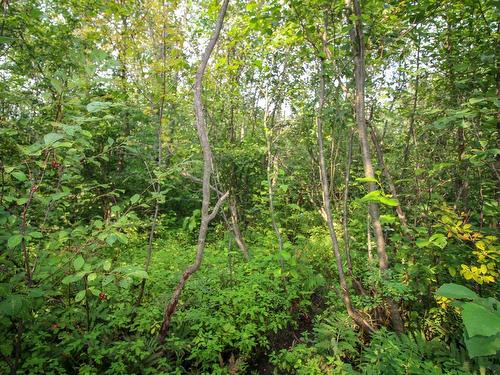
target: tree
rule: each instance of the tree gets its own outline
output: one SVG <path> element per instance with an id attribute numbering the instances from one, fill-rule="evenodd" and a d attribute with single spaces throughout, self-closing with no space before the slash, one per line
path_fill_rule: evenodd
<path id="1" fill-rule="evenodd" d="M 202 80 L 210 57 L 219 37 L 228 5 L 229 0 L 224 0 L 222 4 L 212 36 L 202 56 L 201 62 L 196 74 L 194 94 L 194 103 L 196 118 L 196 126 L 203 154 L 203 168 L 202 191 L 203 193 L 201 215 L 201 222 L 199 231 L 196 258 L 194 263 L 185 270 L 173 294 L 169 303 L 165 308 L 163 320 L 159 335 L 159 341 L 163 342 L 168 332 L 173 314 L 174 314 L 183 288 L 190 276 L 200 268 L 204 254 L 209 223 L 214 219 L 224 201 L 228 197 L 229 192 L 224 193 L 218 200 L 210 213 L 210 204 L 211 188 L 210 183 L 212 172 L 212 165 L 213 161 L 212 154 L 205 123 L 205 116 L 203 111 L 202 94 Z"/>
<path id="2" fill-rule="evenodd" d="M 361 146 L 365 178 L 369 181 L 367 184 L 369 194 L 377 190 L 371 158 L 365 112 L 365 46 L 363 30 L 361 18 L 361 8 L 358 0 L 353 0 L 352 5 L 354 15 L 353 28 L 350 33 L 353 49 L 353 53 L 355 69 L 355 84 L 356 88 L 355 103 L 355 107 L 356 119 Z M 386 277 L 389 266 L 389 262 L 387 253 L 385 247 L 385 241 L 382 226 L 380 219 L 379 208 L 377 203 L 371 202 L 368 207 L 375 233 L 380 272 Z M 389 297 L 387 300 L 389 306 L 391 318 L 394 329 L 398 332 L 402 332 L 404 328 L 396 303 Z"/>

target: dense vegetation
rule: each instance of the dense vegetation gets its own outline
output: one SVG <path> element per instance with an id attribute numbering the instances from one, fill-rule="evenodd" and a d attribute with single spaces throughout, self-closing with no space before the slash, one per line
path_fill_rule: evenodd
<path id="1" fill-rule="evenodd" d="M 5 0 L 1 2 L 0 41 L 0 373 L 11 374 L 395 374 L 496 374 L 500 369 L 500 312 L 498 302 L 498 231 L 500 175 L 499 129 L 500 119 L 499 32 L 498 11 L 493 0 L 250 0 L 242 1 L 212 0 Z"/>

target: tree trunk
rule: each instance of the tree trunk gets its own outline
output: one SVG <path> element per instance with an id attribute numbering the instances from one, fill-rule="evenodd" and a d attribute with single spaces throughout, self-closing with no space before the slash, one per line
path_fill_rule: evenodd
<path id="1" fill-rule="evenodd" d="M 358 326 L 364 331 L 370 335 L 375 329 L 369 324 L 353 306 L 345 275 L 338 241 L 334 228 L 330 199 L 328 177 L 324 154 L 324 148 L 322 124 L 322 118 L 325 99 L 325 82 L 324 59 L 320 57 L 320 75 L 319 104 L 318 113 L 316 117 L 317 138 L 319 157 L 320 176 L 322 189 L 323 201 L 323 206 L 325 214 L 330 237 L 335 257 L 341 290 L 342 299 L 349 315 Z M 323 48 L 326 49 L 326 35 L 323 35 Z M 325 29 L 327 25 L 325 17 Z"/>
<path id="2" fill-rule="evenodd" d="M 361 20 L 361 10 L 359 0 L 353 0 L 353 7 L 355 16 L 354 27 L 350 34 L 353 45 L 353 50 L 355 69 L 354 75 L 355 79 L 356 94 L 355 105 L 356 121 L 361 145 L 364 170 L 365 177 L 371 179 L 375 178 L 371 159 L 365 114 L 365 102 L 364 97 L 365 83 L 364 38 Z M 388 256 L 385 247 L 385 241 L 383 233 L 383 229 L 380 221 L 379 206 L 375 203 L 370 203 L 368 207 L 375 233 L 376 239 L 380 270 L 383 277 L 387 277 L 387 272 L 389 268 Z M 404 328 L 396 303 L 391 298 L 387 298 L 393 327 L 396 332 L 402 332 Z M 368 189 L 369 193 L 378 189 L 374 182 L 368 182 Z"/>
<path id="3" fill-rule="evenodd" d="M 168 305 L 165 308 L 163 320 L 159 334 L 158 340 L 162 343 L 167 335 L 170 325 L 172 316 L 175 312 L 181 294 L 185 284 L 191 275 L 197 271 L 201 265 L 204 253 L 209 223 L 213 220 L 220 208 L 220 207 L 229 194 L 228 192 L 221 196 L 211 212 L 209 211 L 211 190 L 210 182 L 212 171 L 212 154 L 206 129 L 202 99 L 202 79 L 212 52 L 218 40 L 228 6 L 229 0 L 224 0 L 218 16 L 214 31 L 208 44 L 203 54 L 202 59 L 196 74 L 194 96 L 194 103 L 196 119 L 196 125 L 203 155 L 203 172 L 201 220 L 195 262 L 188 267 L 182 275 Z"/>
<path id="4" fill-rule="evenodd" d="M 239 223 L 237 207 L 236 203 L 236 199 L 233 194 L 229 198 L 229 206 L 231 218 L 231 226 L 235 239 L 235 241 L 247 262 L 250 258 L 248 248 L 244 240 L 240 230 Z"/>

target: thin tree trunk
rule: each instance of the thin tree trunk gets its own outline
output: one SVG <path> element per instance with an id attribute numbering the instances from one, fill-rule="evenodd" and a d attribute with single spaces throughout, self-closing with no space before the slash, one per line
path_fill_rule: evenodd
<path id="1" fill-rule="evenodd" d="M 239 223 L 237 207 L 236 202 L 234 195 L 229 196 L 229 205 L 231 217 L 231 225 L 235 240 L 236 243 L 243 255 L 246 261 L 250 259 L 248 248 L 244 240 L 240 230 Z"/>
<path id="2" fill-rule="evenodd" d="M 250 259 L 248 248 L 246 244 L 243 239 L 239 226 L 239 222 L 236 203 L 234 198 L 232 197 L 230 192 L 229 197 L 229 205 L 231 216 L 231 223 L 227 218 L 224 211 L 222 211 L 224 220 L 228 229 L 232 231 L 235 237 L 235 241 L 242 252 L 243 255 L 246 260 Z M 181 176 L 188 178 L 192 181 L 201 184 L 203 183 L 203 180 L 195 177 L 185 172 L 181 172 Z M 214 191 L 219 198 L 224 194 L 216 187 L 211 184 L 210 189 Z"/>
<path id="3" fill-rule="evenodd" d="M 371 159 L 365 114 L 365 102 L 364 97 L 365 83 L 364 38 L 361 20 L 361 10 L 359 0 L 353 0 L 353 7 L 355 16 L 354 27 L 350 34 L 353 45 L 355 72 L 355 78 L 356 94 L 355 105 L 356 119 L 361 146 L 364 171 L 365 177 L 371 179 L 375 178 Z M 383 277 L 387 277 L 387 272 L 389 268 L 388 256 L 385 247 L 385 241 L 381 224 L 378 204 L 371 202 L 368 206 L 373 225 L 375 232 L 379 262 L 379 267 Z M 386 299 L 389 308 L 393 327 L 396 332 L 402 332 L 404 329 L 397 305 L 390 297 Z M 369 193 L 378 189 L 374 182 L 368 182 L 368 189 Z"/>
<path id="4" fill-rule="evenodd" d="M 201 220 L 195 262 L 188 267 L 183 273 L 173 294 L 170 301 L 166 307 L 164 312 L 164 316 L 158 339 L 161 343 L 164 341 L 169 329 L 172 317 L 175 312 L 180 297 L 185 284 L 191 275 L 197 271 L 200 267 L 203 259 L 209 223 L 213 220 L 227 196 L 230 194 L 227 192 L 219 198 L 212 211 L 209 210 L 211 190 L 210 185 L 210 180 L 212 172 L 212 153 L 207 133 L 203 109 L 202 96 L 202 79 L 212 52 L 218 40 L 228 6 L 229 0 L 224 0 L 221 7 L 213 34 L 203 54 L 202 59 L 196 74 L 194 96 L 194 103 L 196 119 L 196 125 L 203 155 L 203 172 Z"/>
<path id="5" fill-rule="evenodd" d="M 322 118 L 325 99 L 325 83 L 324 60 L 322 57 L 320 60 L 320 75 L 319 104 L 318 113 L 316 117 L 317 138 L 319 157 L 320 176 L 322 189 L 323 201 L 323 207 L 325 212 L 327 224 L 336 262 L 340 285 L 342 298 L 347 311 L 349 315 L 358 326 L 364 331 L 370 335 L 375 329 L 369 324 L 353 306 L 345 275 L 338 241 L 334 228 L 330 199 L 328 177 L 324 154 L 324 148 L 322 124 Z M 326 35 L 323 35 L 323 49 L 326 49 Z M 325 30 L 327 25 L 325 17 Z"/>

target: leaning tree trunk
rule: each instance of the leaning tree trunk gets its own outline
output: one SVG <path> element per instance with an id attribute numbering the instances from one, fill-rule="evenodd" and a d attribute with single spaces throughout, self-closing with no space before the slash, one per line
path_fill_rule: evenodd
<path id="1" fill-rule="evenodd" d="M 324 148 L 322 124 L 322 118 L 325 99 L 325 83 L 324 60 L 321 56 L 320 61 L 320 75 L 319 104 L 318 113 L 316 117 L 317 138 L 319 157 L 320 176 L 322 189 L 323 201 L 323 207 L 325 214 L 330 237 L 334 252 L 341 290 L 342 299 L 349 315 L 357 325 L 367 333 L 373 333 L 374 329 L 361 315 L 353 306 L 349 290 L 347 284 L 338 241 L 334 228 L 333 219 L 331 208 L 329 184 L 324 154 Z M 323 48 L 326 49 L 326 35 L 323 39 Z"/>
<path id="2" fill-rule="evenodd" d="M 365 104 L 364 97 L 365 83 L 364 38 L 361 19 L 361 10 L 359 0 L 353 0 L 353 7 L 356 18 L 353 22 L 354 26 L 350 34 L 351 40 L 353 44 L 353 50 L 355 69 L 354 75 L 355 79 L 356 93 L 355 107 L 356 119 L 361 146 L 364 171 L 365 177 L 371 181 L 375 179 L 371 158 L 365 114 Z M 370 203 L 368 207 L 372 222 L 375 232 L 379 262 L 379 267 L 383 277 L 387 277 L 387 272 L 389 268 L 388 256 L 385 247 L 385 242 L 382 225 L 380 221 L 379 206 L 375 203 Z M 397 305 L 390 297 L 386 301 L 389 307 L 393 327 L 396 332 L 402 332 L 404 329 L 401 317 L 399 313 Z M 372 192 L 378 189 L 374 182 L 368 182 L 368 191 Z"/>
<path id="3" fill-rule="evenodd" d="M 163 342 L 168 332 L 173 314 L 174 314 L 181 294 L 185 284 L 191 275 L 197 271 L 201 265 L 204 253 L 207 233 L 209 223 L 213 220 L 227 196 L 230 194 L 227 192 L 220 197 L 217 202 L 212 211 L 209 210 L 211 190 L 210 182 L 212 171 L 212 154 L 206 129 L 202 99 L 202 79 L 212 52 L 218 40 L 228 6 L 229 0 L 224 0 L 222 4 L 212 36 L 205 50 L 200 64 L 196 74 L 194 96 L 194 102 L 197 130 L 203 154 L 203 168 L 201 222 L 199 232 L 196 257 L 195 262 L 188 267 L 182 275 L 168 305 L 165 308 L 163 320 L 159 334 L 158 341 Z"/>
<path id="4" fill-rule="evenodd" d="M 245 260 L 248 261 L 250 258 L 249 251 L 247 246 L 242 235 L 239 224 L 238 212 L 237 207 L 235 195 L 231 195 L 229 199 L 229 205 L 231 220 L 231 226 L 234 236 L 236 243 L 243 255 Z"/>

